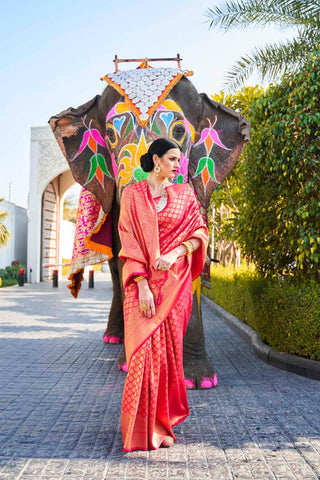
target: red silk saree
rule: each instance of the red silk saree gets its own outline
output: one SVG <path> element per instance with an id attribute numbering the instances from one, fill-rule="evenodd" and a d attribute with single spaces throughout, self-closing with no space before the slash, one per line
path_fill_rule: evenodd
<path id="1" fill-rule="evenodd" d="M 142 181 L 126 188 L 122 195 L 119 228 L 122 247 L 119 256 L 125 263 L 123 269 L 123 281 L 125 293 L 124 309 L 125 331 L 125 344 L 128 368 L 128 373 L 123 392 L 121 418 L 122 437 L 125 451 L 155 449 L 159 447 L 165 436 L 169 435 L 176 439 L 171 427 L 183 421 L 189 413 L 183 368 L 183 339 L 192 308 L 192 281 L 200 275 L 205 260 L 208 238 L 207 228 L 199 210 L 199 205 L 189 184 L 178 184 L 167 187 L 168 199 L 166 207 L 160 212 L 156 212 L 155 204 L 146 180 Z M 167 271 L 157 271 L 152 268 L 156 259 L 192 237 L 200 239 L 202 245 L 192 255 L 182 257 Z M 155 299 L 156 313 L 151 319 L 145 317 L 139 308 L 138 287 L 132 278 L 137 275 L 145 275 Z"/>

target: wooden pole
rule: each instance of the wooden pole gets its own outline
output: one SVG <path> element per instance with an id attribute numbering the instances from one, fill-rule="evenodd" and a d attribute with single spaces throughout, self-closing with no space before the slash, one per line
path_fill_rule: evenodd
<path id="1" fill-rule="evenodd" d="M 146 58 L 130 59 L 119 59 L 117 55 L 115 55 L 115 57 L 113 61 L 115 64 L 115 72 L 119 72 L 119 63 L 122 63 L 141 62 L 145 61 L 147 66 L 149 65 L 149 62 L 155 62 L 160 61 L 164 62 L 171 61 L 176 61 L 179 69 L 181 68 L 181 64 L 182 58 L 181 59 L 179 52 L 176 57 L 172 57 L 154 58 L 150 58 L 144 57 Z"/>

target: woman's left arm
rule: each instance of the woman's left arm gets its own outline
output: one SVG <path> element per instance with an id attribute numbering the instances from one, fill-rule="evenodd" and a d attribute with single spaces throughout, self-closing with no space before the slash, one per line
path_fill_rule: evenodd
<path id="1" fill-rule="evenodd" d="M 196 238 L 190 238 L 188 241 L 192 243 L 193 247 L 193 251 L 197 250 L 200 247 L 201 243 L 200 239 Z"/>
<path id="2" fill-rule="evenodd" d="M 195 272 L 193 272 L 193 277 L 196 278 L 202 270 L 208 241 L 208 231 L 203 217 L 200 215 L 199 204 L 189 184 L 185 184 L 184 183 L 187 195 L 189 193 L 188 205 L 186 205 L 186 211 L 188 214 L 188 222 L 189 224 L 188 233 L 191 237 L 176 247 L 166 254 L 158 258 L 155 262 L 154 268 L 157 270 L 168 269 L 176 262 L 178 258 L 187 255 L 192 254 L 197 251 L 196 255 L 197 261 L 192 263 L 197 263 L 198 265 Z M 202 260 L 199 262 L 199 257 Z"/>
<path id="3" fill-rule="evenodd" d="M 183 256 L 189 254 L 188 248 L 183 243 L 166 254 L 159 257 L 155 262 L 154 266 L 155 270 L 170 269 L 171 266 L 176 262 L 178 258 Z M 190 242 L 192 245 L 192 252 L 198 249 L 201 245 L 201 241 L 197 238 L 191 238 L 185 243 Z"/>

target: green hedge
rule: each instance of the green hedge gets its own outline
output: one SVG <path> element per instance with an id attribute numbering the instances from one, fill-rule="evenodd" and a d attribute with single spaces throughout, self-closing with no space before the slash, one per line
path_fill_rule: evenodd
<path id="1" fill-rule="evenodd" d="M 25 268 L 23 265 L 19 264 L 13 264 L 15 265 L 5 267 L 5 269 L 0 269 L 0 279 L 1 279 L 0 283 L 0 287 L 12 286 L 18 283 L 18 279 L 19 271 L 20 268 Z"/>
<path id="2" fill-rule="evenodd" d="M 242 247 L 242 253 L 251 258 L 259 270 L 265 275 L 292 275 L 320 281 L 320 112 L 320 53 L 309 53 L 309 60 L 304 63 L 302 69 L 293 76 L 284 77 L 280 84 L 270 86 L 263 94 L 254 99 L 248 112 L 248 118 L 251 123 L 251 140 L 245 148 L 243 158 L 237 170 L 239 190 L 236 197 L 238 211 L 230 222 L 232 227 L 233 236 Z"/>
<path id="3" fill-rule="evenodd" d="M 219 266 L 212 269 L 212 290 L 203 289 L 203 293 L 258 332 L 263 341 L 278 351 L 313 359 L 320 360 L 320 284 L 312 280 L 299 282 L 293 278 L 287 277 L 283 280 L 264 278 L 252 270 L 243 268 L 239 271 Z"/>

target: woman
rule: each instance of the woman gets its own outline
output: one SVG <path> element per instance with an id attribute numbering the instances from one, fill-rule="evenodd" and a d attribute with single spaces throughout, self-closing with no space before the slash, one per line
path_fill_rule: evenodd
<path id="1" fill-rule="evenodd" d="M 141 156 L 141 167 L 146 172 L 150 172 L 147 179 L 125 188 L 122 195 L 119 228 L 122 247 L 119 256 L 125 263 L 123 268 L 125 336 L 125 345 L 128 367 L 128 373 L 123 392 L 121 419 L 122 434 L 125 451 L 156 449 L 160 446 L 170 447 L 176 439 L 171 427 L 183 421 L 189 414 L 183 367 L 183 338 L 192 309 L 192 282 L 202 271 L 205 259 L 208 237 L 207 227 L 199 212 L 199 205 L 189 184 L 171 184 L 178 171 L 181 151 L 174 142 L 160 137 L 151 144 L 147 154 Z"/>

